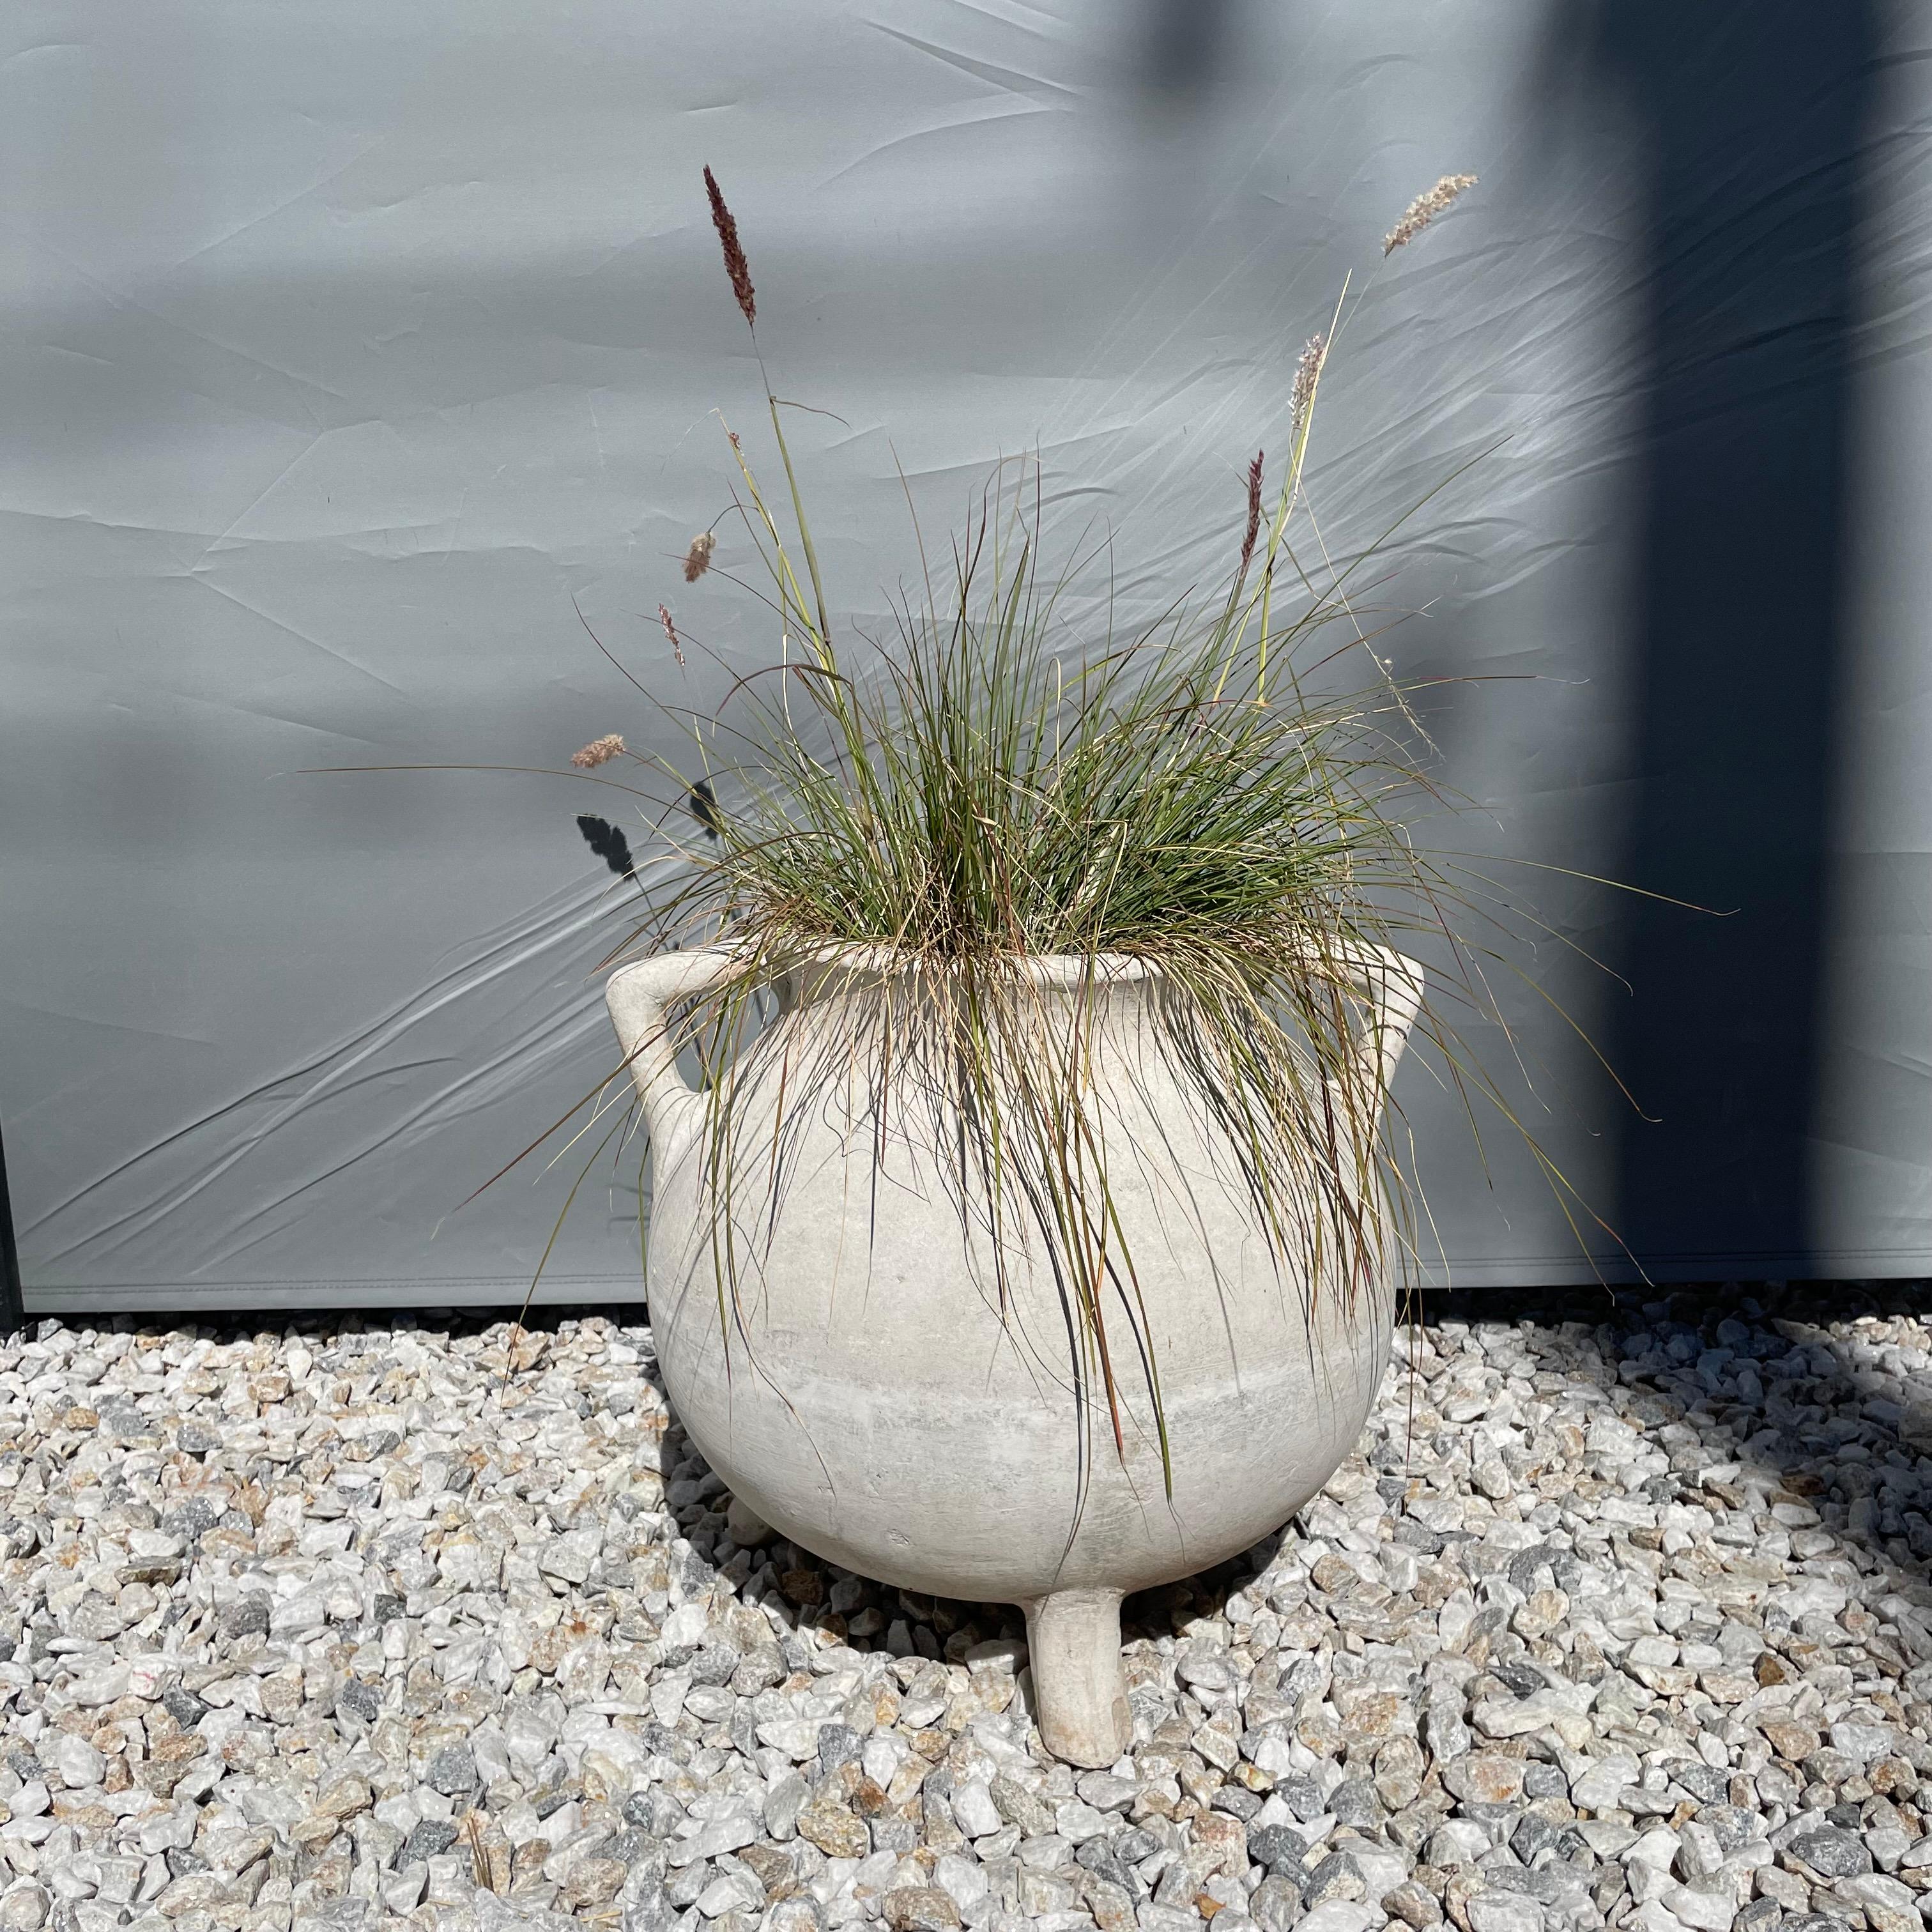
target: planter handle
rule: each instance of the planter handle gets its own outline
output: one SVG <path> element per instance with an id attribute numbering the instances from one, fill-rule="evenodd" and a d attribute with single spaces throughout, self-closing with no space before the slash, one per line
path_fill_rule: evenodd
<path id="1" fill-rule="evenodd" d="M 675 1142 L 697 1123 L 700 1096 L 686 1083 L 676 1066 L 676 1050 L 668 1035 L 668 1009 L 683 1000 L 702 996 L 730 976 L 740 962 L 725 947 L 706 947 L 663 954 L 636 962 L 613 973 L 606 985 L 606 1003 L 645 1113 L 648 1134 L 660 1162 L 670 1155 Z"/>
<path id="2" fill-rule="evenodd" d="M 1385 1100 L 1394 1075 L 1426 994 L 1426 981 L 1420 965 L 1384 945 L 1344 944 L 1335 948 L 1331 956 L 1349 970 L 1368 1000 L 1371 1014 L 1357 1052 L 1358 1078 L 1371 1091 Z"/>

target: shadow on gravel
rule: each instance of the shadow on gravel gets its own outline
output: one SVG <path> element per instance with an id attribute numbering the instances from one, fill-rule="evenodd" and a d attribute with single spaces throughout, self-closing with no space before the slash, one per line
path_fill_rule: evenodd
<path id="1" fill-rule="evenodd" d="M 1427 1296 L 1423 1318 L 1426 1329 L 1455 1322 L 1568 1330 L 1565 1339 L 1595 1354 L 1609 1376 L 1652 1398 L 1659 1428 L 1682 1423 L 1696 1432 L 1718 1463 L 1739 1460 L 1742 1483 L 1754 1472 L 1778 1478 L 1786 1495 L 1818 1511 L 1815 1528 L 1915 1575 L 1932 1559 L 1932 1356 L 1912 1328 L 1932 1313 L 1932 1282 L 1717 1283 L 1672 1288 L 1496 1291 Z M 1694 1473 L 1697 1457 L 1673 1456 L 1672 1478 Z"/>
<path id="2" fill-rule="evenodd" d="M 1012 1605 L 976 1604 L 904 1590 L 850 1572 L 774 1534 L 750 1550 L 739 1546 L 732 1531 L 748 1522 L 734 1512 L 729 1490 L 675 1422 L 675 1408 L 660 1451 L 668 1504 L 692 1554 L 743 1594 L 748 1583 L 761 1601 L 774 1605 L 792 1628 L 810 1628 L 826 1632 L 860 1652 L 958 1663 L 986 1644 L 1024 1652 L 1024 1617 Z M 1170 1635 L 1196 1618 L 1221 1612 L 1230 1593 L 1265 1564 L 1280 1540 L 1277 1532 L 1250 1552 L 1204 1571 L 1127 1599 L 1122 1616 L 1124 1643 Z M 650 1378 L 662 1391 L 663 1385 L 653 1366 Z"/>

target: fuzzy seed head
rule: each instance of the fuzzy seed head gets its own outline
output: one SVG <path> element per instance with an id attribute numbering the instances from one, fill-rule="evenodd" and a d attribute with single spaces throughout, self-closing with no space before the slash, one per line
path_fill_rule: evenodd
<path id="1" fill-rule="evenodd" d="M 1328 344 L 1326 334 L 1318 334 L 1309 339 L 1299 358 L 1292 394 L 1292 411 L 1294 433 L 1298 441 L 1312 410 L 1317 384 L 1327 354 Z"/>
<path id="2" fill-rule="evenodd" d="M 1384 257 L 1416 237 L 1463 193 L 1477 184 L 1478 177 L 1472 173 L 1441 177 L 1435 185 L 1414 200 L 1384 239 Z"/>
<path id="3" fill-rule="evenodd" d="M 608 734 L 589 743 L 572 755 L 571 764 L 576 768 L 586 770 L 594 770 L 624 753 L 626 748 L 624 740 L 620 734 Z"/>
<path id="4" fill-rule="evenodd" d="M 1263 452 L 1258 450 L 1248 470 L 1246 478 L 1247 500 L 1246 520 L 1238 574 L 1244 576 L 1252 556 L 1257 540 L 1262 514 L 1262 490 L 1263 470 Z"/>
<path id="5" fill-rule="evenodd" d="M 739 237 L 736 224 L 710 168 L 706 165 L 703 173 L 712 220 L 721 242 L 726 268 L 736 302 L 749 326 L 755 326 L 755 296 L 745 254 Z"/>
<path id="6" fill-rule="evenodd" d="M 683 561 L 683 575 L 687 584 L 697 581 L 710 568 L 716 545 L 715 534 L 706 530 L 693 538 Z"/>

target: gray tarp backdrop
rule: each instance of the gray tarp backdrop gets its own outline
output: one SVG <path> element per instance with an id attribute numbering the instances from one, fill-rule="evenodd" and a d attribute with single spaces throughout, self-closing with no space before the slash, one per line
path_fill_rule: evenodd
<path id="1" fill-rule="evenodd" d="M 834 414 L 794 418 L 836 605 L 862 626 L 916 564 L 898 465 L 929 536 L 957 522 L 1000 456 L 1040 453 L 1051 548 L 1108 531 L 1124 619 L 1226 568 L 1252 451 L 1282 452 L 1294 361 L 1353 272 L 1361 304 L 1325 378 L 1310 484 L 1328 548 L 1342 556 L 1482 450 L 1411 524 L 1396 601 L 1424 610 L 1385 645 L 1402 673 L 1463 676 L 1429 706 L 1446 778 L 1485 808 L 1450 831 L 1470 849 L 1619 878 L 1726 913 L 1718 918 L 1499 865 L 1557 934 L 1502 981 L 1544 1139 L 1657 1277 L 1932 1274 L 1932 358 L 1928 356 L 1932 27 L 1923 9 L 1858 0 L 877 0 L 877 4 L 157 0 L 137 8 L 20 0 L 0 20 L 4 434 L 0 502 L 0 1095 L 30 1307 L 454 1301 L 521 1296 L 574 1168 L 521 1172 L 459 1211 L 466 1196 L 598 1078 L 612 1055 L 594 976 L 629 892 L 585 845 L 576 814 L 602 814 L 644 842 L 627 800 L 555 776 L 309 774 L 314 767 L 411 762 L 559 767 L 589 737 L 668 742 L 572 608 L 667 702 L 709 706 L 776 645 L 755 604 L 718 574 L 687 589 L 675 560 L 729 498 L 720 410 L 758 453 L 760 386 L 704 212 L 700 170 L 716 167 L 740 215 L 779 389 Z M 1573 1279 L 1590 1268 L 1523 1156 L 1496 1134 L 1486 1181 L 1447 1096 L 1414 1064 L 1401 1083 L 1450 1270 L 1461 1283 Z M 587 1180 L 546 1276 L 555 1295 L 637 1294 L 636 1167 Z M 1380 266 L 1378 238 L 1418 189 L 1463 169 L 1482 185 L 1420 244 Z M 1544 997 L 1576 1013 L 1655 1120 L 1628 1110 Z M 676 670 L 654 614 L 660 598 L 723 661 Z"/>

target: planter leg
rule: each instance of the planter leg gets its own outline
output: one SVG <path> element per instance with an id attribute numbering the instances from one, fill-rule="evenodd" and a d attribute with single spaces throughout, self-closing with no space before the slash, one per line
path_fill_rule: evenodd
<path id="1" fill-rule="evenodd" d="M 1132 1726 L 1120 1658 L 1120 1592 L 1073 1589 L 1052 1594 L 1024 1604 L 1039 1725 L 1044 1744 L 1057 1757 L 1084 1768 L 1105 1768 L 1116 1762 L 1131 1742 Z"/>

